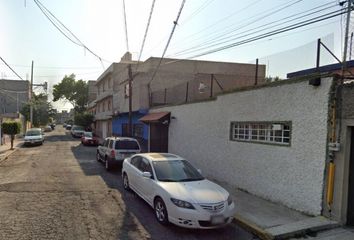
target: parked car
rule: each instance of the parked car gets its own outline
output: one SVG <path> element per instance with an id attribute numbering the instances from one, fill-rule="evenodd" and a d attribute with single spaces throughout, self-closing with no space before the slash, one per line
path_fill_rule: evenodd
<path id="1" fill-rule="evenodd" d="M 55 123 L 52 123 L 48 126 L 50 126 L 52 130 L 54 130 L 56 125 Z"/>
<path id="2" fill-rule="evenodd" d="M 47 125 L 49 126 L 46 126 L 42 129 L 44 129 L 44 132 L 51 132 L 52 130 L 51 126 Z"/>
<path id="3" fill-rule="evenodd" d="M 44 135 L 41 128 L 31 128 L 26 131 L 24 138 L 24 144 L 25 146 L 32 145 L 42 145 L 44 141 Z"/>
<path id="4" fill-rule="evenodd" d="M 71 135 L 76 138 L 78 138 L 82 136 L 85 131 L 84 127 L 83 126 L 73 125 L 71 129 Z"/>
<path id="5" fill-rule="evenodd" d="M 88 145 L 97 146 L 99 142 L 98 138 L 97 137 L 94 133 L 90 132 L 84 132 L 81 138 L 81 143 L 84 145 Z"/>
<path id="6" fill-rule="evenodd" d="M 154 210 L 157 221 L 162 224 L 172 223 L 179 226 L 189 228 L 216 228 L 224 226 L 232 222 L 235 211 L 235 205 L 230 195 L 225 189 L 203 177 L 199 170 L 195 168 L 186 160 L 179 156 L 166 153 L 146 153 L 142 154 L 137 154 L 124 160 L 122 170 L 123 185 L 126 190 L 132 189 L 136 193 L 150 205 Z"/>
<path id="7" fill-rule="evenodd" d="M 69 124 L 67 124 L 65 128 L 67 129 L 65 130 L 71 130 L 72 126 Z"/>
<path id="8" fill-rule="evenodd" d="M 111 169 L 113 165 L 122 164 L 123 160 L 128 157 L 134 154 L 141 152 L 141 148 L 137 140 L 133 138 L 123 137 L 109 137 L 104 140 L 103 144 L 98 146 L 96 156 L 97 161 L 102 161 L 105 163 L 105 167 L 108 172 Z"/>

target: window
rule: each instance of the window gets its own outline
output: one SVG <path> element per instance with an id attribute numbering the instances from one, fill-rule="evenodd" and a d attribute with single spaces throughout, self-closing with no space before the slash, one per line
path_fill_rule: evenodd
<path id="1" fill-rule="evenodd" d="M 152 169 L 150 164 L 147 159 L 143 158 L 142 159 L 142 160 L 138 168 L 140 171 L 145 172 L 150 172 L 152 175 Z"/>
<path id="2" fill-rule="evenodd" d="M 109 142 L 109 148 L 112 149 L 113 147 L 113 142 L 115 141 L 111 140 Z"/>
<path id="3" fill-rule="evenodd" d="M 123 151 L 121 150 L 140 150 L 140 148 L 138 142 L 134 140 L 120 140 L 115 143 L 115 149 Z"/>
<path id="4" fill-rule="evenodd" d="M 111 101 L 109 99 L 108 104 L 108 109 L 110 112 L 111 108 Z"/>
<path id="5" fill-rule="evenodd" d="M 254 142 L 269 143 L 273 144 L 289 146 L 290 145 L 291 127 L 291 122 L 231 122 L 231 130 L 230 139 L 234 141 L 245 141 Z"/>
<path id="6" fill-rule="evenodd" d="M 139 156 L 135 156 L 137 157 L 133 157 L 131 160 L 131 164 L 137 168 L 138 168 L 138 167 L 140 164 L 142 158 Z"/>

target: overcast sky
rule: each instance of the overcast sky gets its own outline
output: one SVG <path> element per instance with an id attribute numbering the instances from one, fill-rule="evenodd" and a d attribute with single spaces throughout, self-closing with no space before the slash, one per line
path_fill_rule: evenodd
<path id="1" fill-rule="evenodd" d="M 186 0 L 174 34 L 166 55 L 168 57 L 246 63 L 253 62 L 257 58 L 268 67 L 267 75 L 284 77 L 287 72 L 314 67 L 316 56 L 316 41 L 320 37 L 340 59 L 341 55 L 345 17 L 340 16 L 259 40 L 195 58 L 196 55 L 204 54 L 211 50 L 244 40 L 254 36 L 288 26 L 296 23 L 341 9 L 337 0 L 250 0 L 246 1 L 236 0 Z M 53 85 L 61 81 L 64 75 L 74 73 L 78 79 L 94 80 L 113 62 L 118 62 L 127 49 L 124 21 L 123 0 L 39 0 L 47 9 L 80 39 L 83 44 L 104 60 L 103 64 L 91 53 L 69 40 L 58 31 L 39 9 L 33 0 L 0 0 L 0 56 L 24 79 L 30 79 L 30 61 L 34 60 L 34 83 L 49 82 L 49 92 Z M 183 0 L 156 0 L 151 22 L 141 60 L 145 60 L 151 56 L 160 57 L 166 44 Z M 127 20 L 128 44 L 134 60 L 138 58 L 151 7 L 152 0 L 125 0 Z M 19 79 L 4 64 L 0 63 L 0 78 Z M 322 54 L 321 64 L 325 64 L 335 62 L 328 54 Z M 60 110 L 69 108 L 69 104 L 56 103 L 55 106 Z M 303 17 L 315 11 L 319 13 Z"/>

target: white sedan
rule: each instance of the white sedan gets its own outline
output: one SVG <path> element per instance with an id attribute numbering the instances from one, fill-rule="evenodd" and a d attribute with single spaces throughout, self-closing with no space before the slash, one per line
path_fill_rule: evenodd
<path id="1" fill-rule="evenodd" d="M 176 155 L 165 153 L 144 153 L 135 155 L 124 160 L 122 170 L 122 175 L 124 187 L 127 190 L 131 189 L 146 201 L 150 206 L 154 208 L 157 221 L 162 224 L 166 224 L 170 222 L 176 225 L 188 228 L 215 228 L 224 226 L 232 221 L 235 213 L 235 205 L 229 193 L 222 187 L 206 179 L 201 175 L 200 171 L 195 168 L 186 160 Z"/>

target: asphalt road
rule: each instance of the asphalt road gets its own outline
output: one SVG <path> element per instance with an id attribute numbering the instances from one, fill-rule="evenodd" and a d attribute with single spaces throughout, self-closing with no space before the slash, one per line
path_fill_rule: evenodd
<path id="1" fill-rule="evenodd" d="M 0 239 L 66 239 L 162 239 L 177 240 L 188 239 L 234 239 L 243 240 L 256 239 L 253 235 L 233 224 L 221 229 L 209 230 L 198 230 L 184 229 L 173 225 L 165 226 L 158 224 L 154 217 L 154 212 L 144 201 L 133 193 L 123 190 L 119 167 L 111 172 L 106 172 L 102 164 L 95 160 L 95 147 L 83 147 L 78 139 L 74 139 L 60 125 L 56 130 L 47 134 L 44 145 L 33 147 L 21 147 L 6 160 L 0 164 Z"/>

